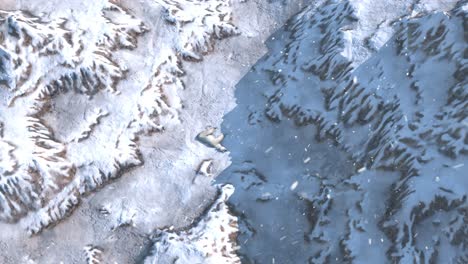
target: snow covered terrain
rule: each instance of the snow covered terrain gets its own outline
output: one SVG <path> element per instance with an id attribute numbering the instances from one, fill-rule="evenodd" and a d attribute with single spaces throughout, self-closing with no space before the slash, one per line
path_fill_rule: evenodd
<path id="1" fill-rule="evenodd" d="M 188 230 L 175 233 L 170 230 L 159 232 L 154 239 L 155 243 L 151 255 L 145 259 L 145 264 L 158 264 L 179 262 L 182 263 L 205 263 L 209 264 L 226 263 L 240 263 L 240 260 L 236 253 L 237 247 L 236 239 L 238 230 L 237 225 L 237 218 L 231 215 L 226 204 L 227 199 L 231 196 L 234 191 L 233 187 L 228 184 L 222 187 L 217 199 L 203 216 L 200 221 Z"/>
<path id="2" fill-rule="evenodd" d="M 97 32 L 87 31 L 77 28 L 77 24 L 68 26 L 67 19 L 62 18 L 46 21 L 22 11 L 8 12 L 1 12 L 2 58 L 2 82 L 9 88 L 2 90 L 4 102 L 2 106 L 2 142 L 8 155 L 1 160 L 10 164 L 2 175 L 1 201 L 1 220 L 13 222 L 25 217 L 25 226 L 29 233 L 36 233 L 66 216 L 78 204 L 80 196 L 95 189 L 110 179 L 116 177 L 122 168 L 142 163 L 132 141 L 124 136 L 118 135 L 114 142 L 106 140 L 98 140 L 100 145 L 115 145 L 112 155 L 106 155 L 107 161 L 99 161 L 97 156 L 86 157 L 89 147 L 86 142 L 95 127 L 107 113 L 100 108 L 91 109 L 92 113 L 84 118 L 91 120 L 59 135 L 48 123 L 59 114 L 53 111 L 54 106 L 53 99 L 61 94 L 72 93 L 90 98 L 101 91 L 116 93 L 118 82 L 126 76 L 125 64 L 118 64 L 112 56 L 112 51 L 118 49 L 134 49 L 137 44 L 137 36 L 146 30 L 142 23 L 117 6 L 109 2 L 103 5 L 97 22 L 103 26 Z M 67 142 L 68 132 L 77 132 L 78 136 Z M 103 162 L 102 167 L 89 164 L 94 162 Z M 17 119 L 12 123 L 11 118 Z"/>
<path id="3" fill-rule="evenodd" d="M 468 183 L 466 168 L 468 160 L 467 21 L 467 0 L 297 0 L 293 1 L 215 0 L 35 0 L 9 0 L 0 2 L 0 263 L 440 263 L 468 263 Z"/>
<path id="4" fill-rule="evenodd" d="M 228 165 L 228 154 L 220 152 L 222 135 L 214 131 L 201 142 L 197 136 L 209 127 L 219 127 L 223 114 L 234 107 L 233 93 L 234 85 L 254 62 L 265 53 L 264 39 L 300 8 L 302 1 L 295 1 L 281 9 L 282 4 L 219 0 L 201 1 L 179 0 L 111 1 L 51 0 L 27 1 L 0 1 L 0 230 L 0 263 L 115 263 L 130 263 L 142 261 L 153 246 L 153 230 L 164 230 L 170 226 L 175 231 L 189 228 L 195 222 L 205 225 L 199 232 L 211 231 L 217 223 L 209 222 L 208 208 L 219 198 L 226 231 L 234 244 L 231 217 L 227 212 L 225 187 L 212 186 L 213 177 Z M 256 21 L 236 16 L 236 12 L 256 16 Z M 233 260 L 238 259 L 233 245 L 227 244 Z M 188 236 L 187 244 L 203 245 Z M 218 142 L 210 148 L 210 142 Z"/>

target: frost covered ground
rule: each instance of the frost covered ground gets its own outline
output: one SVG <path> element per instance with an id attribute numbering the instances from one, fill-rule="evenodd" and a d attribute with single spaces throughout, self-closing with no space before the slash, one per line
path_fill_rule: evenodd
<path id="1" fill-rule="evenodd" d="M 466 263 L 468 259 L 466 158 L 467 152 L 467 1 L 382 1 L 340 0 L 321 1 L 163 0 L 33 1 L 9 0 L 0 2 L 0 263 L 402 263 Z"/>

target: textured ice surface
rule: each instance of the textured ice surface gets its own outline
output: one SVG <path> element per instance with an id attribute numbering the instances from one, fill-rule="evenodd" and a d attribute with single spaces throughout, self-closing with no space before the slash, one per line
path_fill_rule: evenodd
<path id="1" fill-rule="evenodd" d="M 442 1 L 438 6 L 432 1 L 414 3 L 401 1 L 324 1 L 318 5 L 309 5 L 268 40 L 269 51 L 237 85 L 236 96 L 238 105 L 224 120 L 222 130 L 226 137 L 223 143 L 232 155 L 232 165 L 222 173 L 218 181 L 232 183 L 237 189 L 229 201 L 240 220 L 239 253 L 244 263 L 466 263 L 468 259 L 467 240 L 468 185 L 466 169 L 468 149 L 468 118 L 466 36 L 467 25 L 466 0 L 450 4 Z"/>

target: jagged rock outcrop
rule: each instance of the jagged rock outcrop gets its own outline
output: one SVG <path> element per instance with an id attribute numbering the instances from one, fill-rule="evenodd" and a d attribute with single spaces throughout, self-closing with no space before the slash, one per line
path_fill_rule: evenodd
<path id="1" fill-rule="evenodd" d="M 91 264 L 98 264 L 102 263 L 102 256 L 103 250 L 98 247 L 91 245 L 87 245 L 89 246 L 84 247 L 84 252 L 86 256 L 86 263 Z"/>

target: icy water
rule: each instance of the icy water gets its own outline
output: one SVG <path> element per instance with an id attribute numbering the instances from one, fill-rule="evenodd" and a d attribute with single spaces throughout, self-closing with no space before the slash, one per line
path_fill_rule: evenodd
<path id="1" fill-rule="evenodd" d="M 323 189 L 318 178 L 326 177 L 333 181 L 339 181 L 349 177 L 352 165 L 345 155 L 329 142 L 318 143 L 315 139 L 315 132 L 313 126 L 297 128 L 291 121 L 277 123 L 271 122 L 263 116 L 262 107 L 266 101 L 261 93 L 265 80 L 261 81 L 264 77 L 256 72 L 250 72 L 237 86 L 236 95 L 238 106 L 226 116 L 222 129 L 226 136 L 224 143 L 230 152 L 233 164 L 218 177 L 218 181 L 234 184 L 236 190 L 230 201 L 232 208 L 240 218 L 240 234 L 238 241 L 241 246 L 241 254 L 245 263 L 306 263 L 314 248 L 307 237 L 315 220 L 311 213 L 312 205 L 310 199 Z M 335 196 L 334 192 L 328 195 Z"/>
<path id="2" fill-rule="evenodd" d="M 239 217 L 240 233 L 238 237 L 239 251 L 243 263 L 468 263 L 468 225 L 467 136 L 468 106 L 466 71 L 466 11 L 462 0 L 450 13 L 435 12 L 406 20 L 395 26 L 394 36 L 367 57 L 355 68 L 351 68 L 345 50 L 354 48 L 342 29 L 352 28 L 355 22 L 351 15 L 354 11 L 347 4 L 330 2 L 318 10 L 292 20 L 294 25 L 285 27 L 274 34 L 268 43 L 269 51 L 236 86 L 236 108 L 224 117 L 222 130 L 226 137 L 223 144 L 230 152 L 232 163 L 217 179 L 217 183 L 232 183 L 236 189 L 229 201 L 232 212 Z"/>

